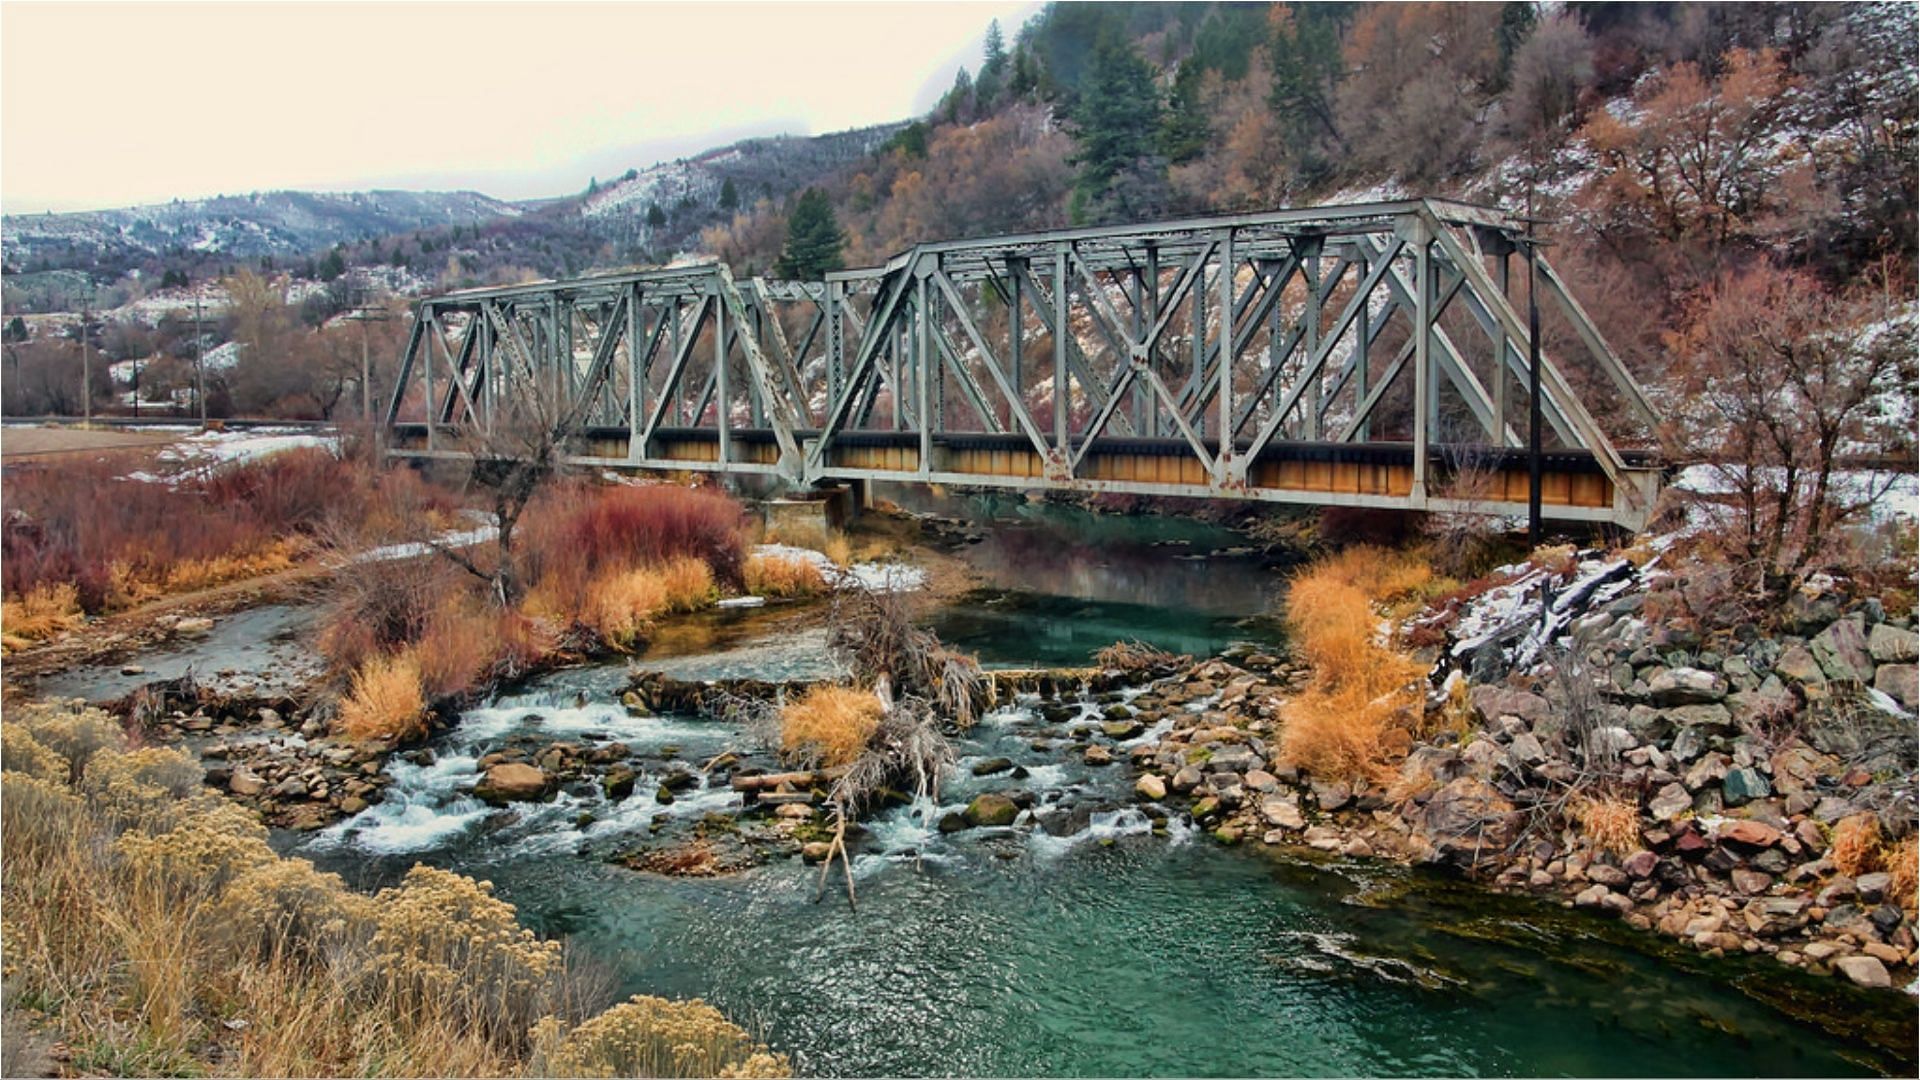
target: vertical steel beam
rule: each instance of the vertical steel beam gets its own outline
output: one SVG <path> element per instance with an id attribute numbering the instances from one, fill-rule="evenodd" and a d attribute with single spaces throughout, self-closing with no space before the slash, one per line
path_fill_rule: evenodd
<path id="1" fill-rule="evenodd" d="M 427 436 L 427 447 L 430 451 L 435 448 L 438 413 L 436 403 L 433 372 L 434 362 L 434 340 L 440 333 L 437 311 L 429 306 L 427 316 L 429 332 L 422 344 L 425 353 L 423 371 L 425 383 Z"/>
<path id="2" fill-rule="evenodd" d="M 1013 394 L 1009 417 L 1026 409 L 1024 393 L 1023 368 L 1025 343 L 1023 297 L 1023 273 L 1014 265 L 1018 260 L 1009 257 L 1008 263 L 1009 379 Z"/>
<path id="3" fill-rule="evenodd" d="M 919 470 L 923 477 L 931 473 L 933 437 L 936 420 L 932 412 L 933 403 L 932 382 L 940 375 L 931 357 L 933 349 L 931 334 L 932 313 L 929 306 L 928 279 L 922 266 L 916 266 L 915 297 L 913 312 L 915 333 L 911 353 L 917 392 L 916 407 L 919 423 Z"/>
<path id="4" fill-rule="evenodd" d="M 1415 242 L 1415 344 L 1413 361 L 1415 369 L 1413 460 L 1413 477 L 1410 497 L 1416 506 L 1424 504 L 1427 494 L 1429 426 L 1434 412 L 1430 407 L 1434 391 L 1432 375 L 1433 362 L 1431 344 L 1433 281 L 1432 243 L 1425 221 L 1417 220 L 1412 224 Z"/>
<path id="5" fill-rule="evenodd" d="M 1495 432 L 1506 431 L 1506 413 L 1508 396 L 1507 375 L 1508 345 L 1507 338 L 1496 323 L 1488 328 L 1495 351 L 1495 359 L 1490 392 L 1493 400 Z M 1511 251 L 1503 248 L 1497 255 L 1496 272 L 1496 284 L 1503 300 L 1510 296 L 1510 273 Z"/>
<path id="6" fill-rule="evenodd" d="M 730 407 L 731 403 L 728 363 L 726 305 L 716 283 L 713 287 L 713 319 L 714 359 L 717 394 L 715 402 L 718 445 L 718 461 L 723 466 L 732 460 L 731 447 Z"/>
<path id="7" fill-rule="evenodd" d="M 1306 237 L 1298 247 L 1306 292 L 1306 304 L 1303 314 L 1305 355 L 1312 358 L 1318 350 L 1320 339 L 1321 307 L 1321 290 L 1320 261 L 1322 242 L 1320 237 Z M 1301 430 L 1303 439 L 1314 441 L 1320 439 L 1321 389 L 1322 383 L 1319 371 L 1302 372 L 1307 381 Z"/>
<path id="8" fill-rule="evenodd" d="M 643 298 L 642 286 L 637 281 L 631 285 L 627 312 L 628 322 L 626 341 L 628 356 L 628 458 L 638 460 L 637 446 L 642 428 L 644 411 L 644 392 L 646 388 L 646 369 L 643 354 L 642 333 L 644 325 Z"/>
<path id="9" fill-rule="evenodd" d="M 1240 469 L 1237 478 L 1234 448 L 1232 372 L 1237 355 L 1235 346 L 1233 321 L 1229 314 L 1234 310 L 1234 287 L 1235 269 L 1232 227 L 1221 231 L 1218 245 L 1220 273 L 1220 309 L 1223 313 L 1220 330 L 1220 355 L 1217 379 L 1218 437 L 1219 447 L 1214 479 L 1216 485 L 1224 487 L 1236 479 L 1245 482 L 1245 468 Z"/>
<path id="10" fill-rule="evenodd" d="M 1064 244 L 1056 247 L 1052 281 L 1054 316 L 1052 331 L 1054 351 L 1052 394 L 1053 402 L 1053 424 L 1057 452 L 1062 463 L 1070 461 L 1068 426 L 1068 355 L 1070 328 L 1067 293 L 1067 271 L 1068 253 Z"/>

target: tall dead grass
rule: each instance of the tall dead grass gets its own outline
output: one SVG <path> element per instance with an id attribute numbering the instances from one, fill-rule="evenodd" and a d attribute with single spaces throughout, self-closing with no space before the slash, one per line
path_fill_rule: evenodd
<path id="1" fill-rule="evenodd" d="M 340 731 L 357 740 L 390 740 L 404 742 L 424 736 L 426 704 L 419 662 L 410 650 L 394 656 L 375 656 L 353 674 L 350 692 L 341 702 L 338 717 Z"/>
<path id="2" fill-rule="evenodd" d="M 17 598 L 0 603 L 0 645 L 9 651 L 27 646 L 79 626 L 84 620 L 78 601 L 78 592 L 75 586 L 66 582 L 44 582 L 34 586 Z"/>
<path id="3" fill-rule="evenodd" d="M 1317 776 L 1370 782 L 1382 779 L 1393 755 L 1404 750 L 1421 719 L 1423 667 L 1389 645 L 1386 623 L 1377 607 L 1408 601 L 1432 582 L 1431 572 L 1413 555 L 1364 546 L 1346 549 L 1316 561 L 1289 583 L 1285 620 L 1293 646 L 1310 667 L 1307 685 L 1286 704 L 1281 747 L 1283 757 Z"/>
<path id="4" fill-rule="evenodd" d="M 860 755 L 879 726 L 884 712 L 880 699 L 873 692 L 832 684 L 823 684 L 812 687 L 780 710 L 782 751 L 792 759 L 818 767 L 831 767 L 849 764 Z"/>
<path id="5" fill-rule="evenodd" d="M 88 1074 L 283 1076 L 374 1075 L 428 1076 L 609 1075 L 636 1062 L 651 1075 L 787 1075 L 788 1065 L 700 1002 L 623 1006 L 591 1019 L 603 1002 L 559 943 L 537 939 L 485 883 L 422 865 L 376 896 L 359 895 L 303 860 L 282 859 L 268 845 L 266 831 L 250 813 L 203 788 L 199 767 L 173 749 L 129 750 L 122 738 L 68 758 L 75 730 L 116 730 L 105 715 L 26 706 L 8 711 L 0 787 L 1 863 L 7 885 L 5 936 L 9 989 L 38 1003 L 73 1050 L 75 1071 Z"/>
<path id="6" fill-rule="evenodd" d="M 817 565 L 805 559 L 778 555 L 757 554 L 750 557 L 744 566 L 744 582 L 746 591 L 754 595 L 779 599 L 818 596 L 827 591 L 827 581 Z"/>

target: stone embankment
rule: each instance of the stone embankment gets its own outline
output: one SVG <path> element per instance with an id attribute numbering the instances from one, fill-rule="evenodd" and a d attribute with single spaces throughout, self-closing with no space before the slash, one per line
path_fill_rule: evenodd
<path id="1" fill-rule="evenodd" d="M 1419 740 L 1398 767 L 1361 782 L 1303 775 L 1278 752 L 1289 669 L 1259 670 L 1214 659 L 1157 685 L 1130 704 L 1140 722 L 1172 721 L 1164 737 L 1132 750 L 1138 799 L 1179 806 L 1223 843 L 1250 841 L 1454 867 L 1498 889 L 1529 892 L 1685 940 L 1707 953 L 1764 953 L 1783 963 L 1869 986 L 1907 985 L 1916 963 L 1912 879 L 1877 868 L 1850 877 L 1844 864 L 1860 860 L 1833 850 L 1838 831 L 1865 825 L 1890 866 L 1896 839 L 1913 835 L 1915 632 L 1910 619 L 1889 620 L 1878 603 L 1815 589 L 1789 603 L 1781 632 L 1708 635 L 1678 625 L 1654 626 L 1645 609 L 1660 580 L 1610 568 L 1615 588 L 1587 590 L 1584 609 L 1556 609 L 1545 623 L 1562 634 L 1523 671 L 1483 655 L 1490 643 L 1508 657 L 1530 655 L 1518 634 L 1490 634 L 1444 653 L 1426 729 L 1453 728 Z M 1626 808 L 1603 835 L 1594 806 L 1608 803 Z M 1470 666 L 1476 673 L 1462 695 L 1448 692 Z"/>

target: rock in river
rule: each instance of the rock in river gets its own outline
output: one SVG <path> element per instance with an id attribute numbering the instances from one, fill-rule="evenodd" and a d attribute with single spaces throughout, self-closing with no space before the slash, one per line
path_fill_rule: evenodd
<path id="1" fill-rule="evenodd" d="M 545 772 L 533 766 L 520 763 L 502 763 L 490 767 L 474 789 L 475 796 L 487 802 L 497 804 L 515 801 L 533 801 L 544 797 L 551 785 L 551 780 Z"/>
<path id="2" fill-rule="evenodd" d="M 1011 825 L 1020 811 L 1008 796 L 992 793 L 984 793 L 975 797 L 965 810 L 964 815 L 969 824 L 982 827 Z"/>

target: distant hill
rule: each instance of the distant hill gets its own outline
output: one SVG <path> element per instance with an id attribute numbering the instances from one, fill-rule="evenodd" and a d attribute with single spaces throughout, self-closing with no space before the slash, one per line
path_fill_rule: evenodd
<path id="1" fill-rule="evenodd" d="M 9 214 L 0 219 L 0 236 L 9 273 L 79 268 L 99 272 L 132 265 L 149 258 L 192 253 L 220 255 L 238 259 L 295 258 L 332 245 L 431 226 L 466 224 L 521 214 L 518 206 L 474 192 L 375 191 L 346 193 L 284 191 L 223 196 L 120 209 L 69 213 Z"/>

